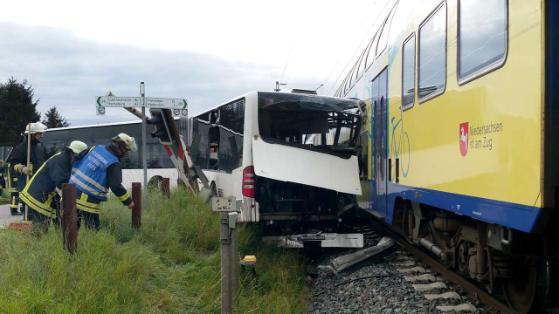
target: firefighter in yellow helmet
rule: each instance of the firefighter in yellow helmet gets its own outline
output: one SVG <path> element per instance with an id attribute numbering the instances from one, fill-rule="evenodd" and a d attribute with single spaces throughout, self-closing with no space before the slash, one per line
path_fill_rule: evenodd
<path id="1" fill-rule="evenodd" d="M 121 133 L 112 138 L 112 143 L 108 145 L 97 145 L 92 147 L 84 158 L 75 165 L 69 182 L 76 186 L 77 192 L 77 205 L 79 221 L 78 224 L 84 223 L 86 227 L 98 230 L 100 226 L 99 217 L 102 208 L 101 203 L 107 200 L 109 188 L 125 206 L 132 208 L 134 205 L 129 193 L 122 184 L 122 170 L 120 162 L 130 151 L 136 151 L 137 147 L 134 138 L 124 133 Z"/>
<path id="2" fill-rule="evenodd" d="M 32 175 L 34 169 L 38 169 L 48 157 L 45 149 L 41 142 L 45 131 L 48 130 L 46 126 L 40 122 L 36 122 L 27 125 L 25 132 L 26 135 L 22 141 L 14 147 L 7 159 L 7 166 L 8 180 L 10 181 L 11 193 L 10 197 L 11 199 L 10 208 L 12 215 L 23 214 L 23 207 L 21 208 L 19 213 L 17 210 L 19 199 L 19 192 L 21 192 L 25 186 L 27 177 Z M 27 164 L 28 136 L 31 136 L 30 165 Z"/>
<path id="3" fill-rule="evenodd" d="M 70 178 L 73 165 L 87 152 L 87 145 L 83 142 L 75 140 L 71 142 L 69 146 L 65 148 L 51 157 L 44 163 L 40 167 L 30 179 L 23 190 L 20 194 L 20 198 L 29 207 L 29 218 L 35 224 L 40 224 L 46 228 L 50 220 L 58 218 L 59 199 L 58 195 L 63 184 L 68 182 Z"/>

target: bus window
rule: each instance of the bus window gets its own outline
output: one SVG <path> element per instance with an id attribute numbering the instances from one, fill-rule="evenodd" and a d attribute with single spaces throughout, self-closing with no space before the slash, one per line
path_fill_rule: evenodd
<path id="1" fill-rule="evenodd" d="M 219 161 L 218 169 L 230 173 L 235 169 L 241 167 L 242 159 L 243 140 L 244 118 L 244 109 L 245 111 L 244 99 L 225 105 L 219 108 L 220 114 L 219 137 L 218 157 Z"/>
<path id="2" fill-rule="evenodd" d="M 425 101 L 443 93 L 446 86 L 446 2 L 443 2 L 421 25 L 419 29 L 419 68 L 418 79 L 419 97 L 420 101 Z"/>
<path id="3" fill-rule="evenodd" d="M 458 62 L 459 82 L 464 83 L 482 75 L 504 64 L 507 51 L 507 0 L 483 1 L 477 0 L 459 1 L 458 54 Z"/>
<path id="4" fill-rule="evenodd" d="M 336 151 L 342 154 L 346 154 L 345 148 L 350 150 L 355 148 L 361 125 L 361 120 L 358 114 L 352 113 L 357 111 L 357 102 L 352 100 L 338 100 L 326 101 L 310 96 L 277 94 L 269 93 L 259 93 L 258 120 L 262 139 L 269 142 L 328 152 Z"/>
<path id="5" fill-rule="evenodd" d="M 404 110 L 412 107 L 414 103 L 415 89 L 415 34 L 412 34 L 404 43 L 403 47 L 402 76 L 402 107 Z"/>
<path id="6" fill-rule="evenodd" d="M 193 119 L 192 134 L 193 132 L 190 155 L 196 165 L 203 169 L 207 169 L 209 165 L 209 158 L 208 154 L 209 150 L 209 131 L 210 127 L 208 122 L 198 117 Z"/>

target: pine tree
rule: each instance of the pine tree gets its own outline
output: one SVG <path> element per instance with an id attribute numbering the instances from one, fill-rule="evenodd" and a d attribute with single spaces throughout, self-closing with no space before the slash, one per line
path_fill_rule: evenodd
<path id="1" fill-rule="evenodd" d="M 45 114 L 45 119 L 41 122 L 44 124 L 49 128 L 66 127 L 70 125 L 67 121 L 58 111 L 56 107 L 57 106 L 52 106 Z"/>
<path id="2" fill-rule="evenodd" d="M 29 85 L 25 79 L 22 83 L 18 82 L 12 77 L 5 83 L 0 83 L 0 145 L 12 146 L 16 144 L 21 134 L 24 130 L 26 125 L 31 122 L 39 121 L 40 115 L 36 108 L 39 100 L 33 100 L 34 94 L 33 88 Z"/>

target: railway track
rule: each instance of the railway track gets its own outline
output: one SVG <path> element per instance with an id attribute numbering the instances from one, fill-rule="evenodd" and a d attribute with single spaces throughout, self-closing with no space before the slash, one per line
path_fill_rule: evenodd
<path id="1" fill-rule="evenodd" d="M 366 247 L 375 246 L 384 235 L 388 235 L 396 241 L 397 247 L 389 252 L 349 269 L 346 274 L 319 274 L 313 286 L 313 305 L 312 313 L 321 313 L 343 311 L 347 308 L 361 312 L 418 312 L 441 313 L 513 313 L 506 305 L 482 289 L 456 273 L 448 269 L 426 253 L 409 243 L 398 234 L 384 226 L 376 222 L 371 225 L 363 226 L 351 226 L 351 231 L 363 233 Z M 409 302 L 415 305 L 401 308 L 399 304 L 386 308 L 373 298 L 380 298 L 387 303 L 394 303 Z M 359 307 L 355 307 L 350 300 L 352 295 Z M 360 293 L 355 293 L 347 289 L 355 290 Z M 326 298 L 324 294 L 332 294 Z"/>
<path id="2" fill-rule="evenodd" d="M 408 270 L 422 266 L 417 266 L 419 261 L 429 267 L 425 268 L 423 274 L 415 274 L 415 276 L 408 276 L 408 279 L 412 278 L 422 278 L 420 276 L 433 272 L 437 274 L 442 278 L 461 288 L 469 298 L 484 305 L 487 312 L 492 313 L 514 313 L 508 306 L 488 293 L 484 290 L 465 278 L 441 264 L 440 262 L 406 240 L 401 235 L 376 221 L 373 221 L 372 228 L 393 238 L 400 247 L 415 258 L 406 257 L 409 262 L 413 262 L 415 266 L 410 266 L 406 268 L 400 268 L 403 270 Z M 473 308 L 466 304 L 462 306 L 464 309 Z M 416 268 L 417 273 L 421 273 L 421 269 Z M 430 294 L 428 298 L 434 298 Z M 428 287 L 426 286 L 416 286 L 419 287 Z M 442 282 L 439 280 L 434 282 Z M 450 293 L 445 296 L 450 296 Z"/>

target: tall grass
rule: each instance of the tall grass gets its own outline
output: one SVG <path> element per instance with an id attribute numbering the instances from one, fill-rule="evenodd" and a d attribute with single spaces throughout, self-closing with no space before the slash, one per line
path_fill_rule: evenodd
<path id="1" fill-rule="evenodd" d="M 220 311 L 219 223 L 217 214 L 185 192 L 175 191 L 170 201 L 156 194 L 150 194 L 144 205 L 141 230 L 135 231 L 130 226 L 130 211 L 117 203 L 111 201 L 102 215 L 102 230 L 97 232 L 82 229 L 79 234 L 77 254 L 71 255 L 63 250 L 60 232 L 52 227 L 47 234 L 41 236 L 6 230 L 0 230 L 0 312 L 17 313 L 145 313 L 215 313 Z M 305 311 L 307 292 L 303 280 L 302 258 L 295 252 L 279 250 L 261 245 L 258 241 L 258 231 L 249 227 L 240 227 L 240 254 L 254 254 L 258 257 L 256 278 L 249 276 L 243 278 L 236 310 L 242 313 L 299 313 Z"/>

